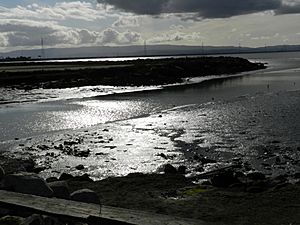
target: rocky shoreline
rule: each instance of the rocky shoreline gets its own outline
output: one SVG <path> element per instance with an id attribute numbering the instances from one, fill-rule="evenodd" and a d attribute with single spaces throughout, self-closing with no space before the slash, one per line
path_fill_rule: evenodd
<path id="1" fill-rule="evenodd" d="M 94 181 L 86 174 L 78 176 L 62 173 L 59 178 L 51 177 L 45 180 L 34 173 L 34 162 L 18 161 L 13 164 L 19 165 L 15 172 L 7 165 L 0 169 L 1 189 L 11 191 L 47 197 L 53 197 L 96 204 L 102 204 L 117 207 L 140 210 L 189 218 L 200 219 L 210 224 L 296 224 L 299 219 L 299 199 L 295 197 L 300 193 L 300 173 L 288 174 L 275 177 L 267 176 L 260 172 L 254 171 L 246 165 L 237 162 L 229 166 L 195 176 L 185 177 L 186 169 L 183 165 L 177 168 L 169 164 L 165 164 L 163 173 L 149 174 L 136 173 L 121 177 L 113 177 L 98 181 Z M 15 224 L 34 224 L 31 222 L 36 220 L 36 224 L 42 224 L 46 220 L 50 220 L 55 224 L 64 224 L 56 219 L 40 215 L 26 215 L 26 212 L 19 213 L 6 208 L 0 210 L 0 224 L 11 224 L 4 221 L 16 219 L 20 222 Z M 280 211 L 280 217 L 276 214 Z M 9 173 L 5 173 L 6 168 Z"/>
<path id="2" fill-rule="evenodd" d="M 232 57 L 187 57 L 185 58 L 153 59 L 118 62 L 106 62 L 92 63 L 90 62 L 53 64 L 49 63 L 38 64 L 34 63 L 16 64 L 5 65 L 0 67 L 0 85 L 7 87 L 31 90 L 29 89 L 47 88 L 66 88 L 98 85 L 131 86 L 158 85 L 181 83 L 183 78 L 187 78 L 214 75 L 234 74 L 238 73 L 266 68 L 264 64 L 260 63 L 252 63 L 245 59 Z"/>

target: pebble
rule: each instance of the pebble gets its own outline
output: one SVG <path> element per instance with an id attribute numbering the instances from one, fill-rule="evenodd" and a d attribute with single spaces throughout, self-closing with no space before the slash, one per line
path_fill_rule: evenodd
<path id="1" fill-rule="evenodd" d="M 83 165 L 79 165 L 75 167 L 77 170 L 83 170 L 85 167 Z"/>

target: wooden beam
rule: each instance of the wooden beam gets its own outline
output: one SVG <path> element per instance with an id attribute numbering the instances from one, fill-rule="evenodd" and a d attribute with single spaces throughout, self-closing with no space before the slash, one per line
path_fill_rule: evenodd
<path id="1" fill-rule="evenodd" d="M 90 204 L 55 198 L 48 198 L 0 190 L 0 207 L 4 207 L 8 209 L 16 210 L 23 209 L 33 214 L 34 213 L 56 217 L 64 221 L 71 221 L 86 222 L 91 225 L 106 224 L 126 225 L 126 224 L 161 225 L 184 225 L 182 224 L 191 225 L 201 225 L 206 223 L 198 220 L 186 219 L 170 216 L 139 211 L 106 206 L 102 206 L 100 215 L 100 206 L 95 204 Z"/>

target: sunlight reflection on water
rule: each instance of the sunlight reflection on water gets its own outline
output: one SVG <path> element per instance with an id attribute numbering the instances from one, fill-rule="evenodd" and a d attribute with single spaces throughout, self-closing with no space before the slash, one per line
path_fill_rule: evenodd
<path id="1" fill-rule="evenodd" d="M 151 111 L 151 108 L 146 104 L 142 102 L 136 101 L 121 101 L 109 100 L 105 101 L 91 100 L 92 101 L 76 102 L 71 103 L 77 105 L 80 109 L 69 111 L 59 111 L 53 112 L 49 115 L 47 119 L 40 124 L 40 126 L 48 126 L 50 123 L 56 130 L 67 129 L 72 129 L 92 126 L 93 125 L 119 120 L 121 118 L 128 118 L 132 115 L 137 114 L 134 112 L 147 111 Z M 149 108 L 149 110 L 146 109 Z"/>

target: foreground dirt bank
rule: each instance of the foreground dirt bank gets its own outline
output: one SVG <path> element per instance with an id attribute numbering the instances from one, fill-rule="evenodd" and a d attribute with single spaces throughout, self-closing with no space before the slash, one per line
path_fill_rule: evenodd
<path id="1" fill-rule="evenodd" d="M 145 174 L 137 173 L 122 177 L 112 177 L 98 181 L 91 180 L 88 175 L 74 176 L 67 174 L 63 174 L 58 178 L 48 178 L 47 181 L 50 186 L 52 182 L 61 181 L 67 182 L 70 193 L 74 192 L 81 189 L 89 189 L 95 192 L 100 198 L 102 205 L 145 211 L 155 213 L 200 220 L 210 224 L 270 224 L 274 225 L 281 224 L 297 224 L 300 219 L 300 199 L 296 197 L 300 195 L 300 174 L 296 173 L 291 175 L 282 175 L 274 178 L 268 177 L 261 173 L 257 172 L 252 172 L 244 173 L 245 167 L 237 165 L 204 174 L 194 177 L 187 177 L 180 173 L 185 170 L 177 170 L 170 166 L 166 166 L 163 174 Z M 1 163 L 9 173 L 16 172 L 13 170 L 25 170 L 28 172 L 33 172 L 35 166 L 33 162 L 27 161 L 16 161 L 9 159 L 8 163 Z M 7 159 L 1 158 L 2 162 Z"/>
<path id="2" fill-rule="evenodd" d="M 300 201 L 297 197 L 300 193 L 300 183 L 292 185 L 282 181 L 269 188 L 262 190 L 251 188 L 245 189 L 237 184 L 226 187 L 217 187 L 206 182 L 201 185 L 192 183 L 191 180 L 181 175 L 166 175 L 151 174 L 147 175 L 139 174 L 132 174 L 125 177 L 115 178 L 111 178 L 96 182 L 72 179 L 68 181 L 71 191 L 82 188 L 88 188 L 93 190 L 100 195 L 104 205 L 135 209 L 176 216 L 199 219 L 214 224 L 297 224 L 300 219 Z M 265 180 L 265 182 L 271 182 L 271 180 Z"/>

